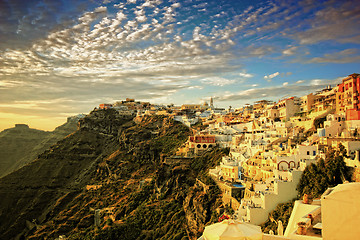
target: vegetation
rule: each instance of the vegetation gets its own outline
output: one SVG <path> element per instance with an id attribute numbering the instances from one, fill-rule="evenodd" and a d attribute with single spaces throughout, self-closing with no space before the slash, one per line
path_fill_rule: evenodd
<path id="1" fill-rule="evenodd" d="M 285 230 L 291 215 L 295 200 L 293 200 L 286 203 L 282 203 L 277 206 L 273 211 L 269 213 L 269 217 L 267 221 L 265 223 L 261 224 L 261 228 L 264 233 L 268 233 L 271 229 L 275 234 L 277 234 L 278 222 L 280 219 L 282 222 Z"/>
<path id="2" fill-rule="evenodd" d="M 185 224 L 185 215 L 181 203 L 174 200 L 170 201 L 162 201 L 157 204 L 146 204 L 146 201 L 140 204 L 134 212 L 127 218 L 125 222 L 108 229 L 99 231 L 98 235 L 96 235 L 95 239 L 104 240 L 109 239 L 177 239 L 181 239 L 186 236 L 186 232 L 183 227 Z"/>
<path id="3" fill-rule="evenodd" d="M 324 121 L 326 121 L 326 117 L 321 117 L 323 118 L 316 118 L 314 121 L 314 125 L 315 129 L 322 128 L 324 125 Z"/>
<path id="4" fill-rule="evenodd" d="M 216 187 L 211 187 L 206 195 L 201 189 L 194 187 L 195 182 L 195 178 L 199 178 L 208 185 L 216 185 L 213 181 L 206 173 L 208 168 L 220 160 L 224 151 L 220 149 L 215 149 L 195 159 L 191 162 L 189 167 L 181 166 L 176 166 L 160 165 L 154 169 L 156 171 L 152 181 L 142 187 L 141 189 L 129 194 L 121 203 L 117 210 L 116 219 L 122 222 L 120 225 L 114 224 L 111 228 L 103 229 L 99 232 L 95 239 L 160 239 L 164 240 L 171 239 L 187 239 L 191 236 L 198 238 L 200 233 L 199 231 L 206 224 L 216 222 L 218 216 L 214 214 L 215 210 L 220 204 L 220 190 Z M 193 232 L 189 231 L 188 226 L 186 215 L 195 212 L 195 216 L 189 215 L 188 218 L 196 218 L 200 228 Z"/>
<path id="5" fill-rule="evenodd" d="M 207 128 L 207 125 L 203 125 L 203 121 L 199 119 L 199 120 L 196 124 L 192 125 L 192 128 L 198 130 L 196 131 L 201 131 Z"/>
<path id="6" fill-rule="evenodd" d="M 344 146 L 340 144 L 337 149 L 329 148 L 326 154 L 325 160 L 321 159 L 315 164 L 312 164 L 305 169 L 303 173 L 297 188 L 300 197 L 305 194 L 309 194 L 313 197 L 320 197 L 321 195 L 327 188 L 336 186 L 338 184 L 343 183 L 343 181 L 350 179 L 350 175 L 349 170 L 346 166 L 344 159 L 346 155 L 346 151 Z"/>
<path id="7" fill-rule="evenodd" d="M 319 159 L 316 164 L 312 164 L 305 169 L 302 175 L 299 183 L 297 187 L 298 193 L 298 198 L 301 198 L 304 194 L 308 194 L 315 198 L 320 197 L 327 188 L 336 186 L 346 180 L 350 179 L 350 173 L 344 161 L 344 157 L 346 157 L 346 151 L 344 146 L 340 144 L 337 149 L 329 148 L 324 159 Z M 271 229 L 277 235 L 277 231 L 278 221 L 281 220 L 285 229 L 288 223 L 294 204 L 294 200 L 287 203 L 283 203 L 278 205 L 275 210 L 270 213 L 267 221 L 261 225 L 263 232 L 268 233 Z"/>
<path id="8" fill-rule="evenodd" d="M 206 175 L 208 169 L 213 168 L 218 165 L 220 164 L 221 158 L 223 156 L 228 155 L 229 151 L 229 149 L 228 148 L 222 149 L 218 147 L 216 147 L 211 151 L 207 151 L 205 152 L 201 155 L 193 159 L 191 166 L 192 169 L 197 172 L 201 175 Z"/>
<path id="9" fill-rule="evenodd" d="M 95 236 L 95 240 L 107 240 L 120 239 L 135 240 L 139 237 L 140 233 L 140 229 L 134 224 L 130 223 L 126 223 L 119 225 L 114 228 L 112 228 L 107 231 L 101 231 Z M 84 239 L 82 236 L 80 239 Z"/>
<path id="10" fill-rule="evenodd" d="M 228 149 L 215 148 L 205 152 L 200 156 L 190 159 L 181 159 L 174 161 L 165 161 L 166 157 L 172 155 L 187 139 L 191 132 L 189 128 L 165 116 L 145 116 L 134 121 L 118 116 L 115 111 L 103 111 L 95 111 L 81 122 L 81 129 L 71 138 L 65 139 L 45 156 L 51 158 L 62 146 L 71 148 L 71 154 L 68 158 L 73 159 L 78 155 L 88 154 L 96 159 L 88 173 L 86 183 L 87 184 L 101 187 L 91 190 L 78 192 L 58 198 L 55 205 L 39 229 L 35 229 L 25 236 L 30 239 L 56 238 L 60 235 L 66 235 L 66 239 L 197 239 L 203 231 L 205 225 L 217 222 L 219 215 L 218 209 L 221 204 L 221 192 L 212 178 L 208 174 L 208 169 L 216 166 L 224 155 L 228 153 Z M 94 227 L 94 212 L 97 208 L 102 211 L 101 226 Z M 201 183 L 198 187 L 196 178 L 208 185 L 205 192 Z M 91 131 L 91 138 L 78 138 L 80 133 L 88 136 Z M 101 146 L 98 139 L 103 136 L 107 138 Z"/>

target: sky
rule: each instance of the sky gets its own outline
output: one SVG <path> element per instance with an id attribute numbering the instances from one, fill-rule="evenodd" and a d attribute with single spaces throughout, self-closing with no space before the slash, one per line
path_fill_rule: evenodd
<path id="1" fill-rule="evenodd" d="M 349 74 L 360 72 L 360 1 L 280 0 L 129 0 L 0 0 L 0 130 L 13 127 L 15 123 L 27 123 L 33 128 L 51 130 L 66 121 L 68 116 L 89 112 L 101 103 L 111 103 L 128 98 L 159 104 L 171 104 L 180 105 L 186 103 L 198 104 L 213 98 L 215 107 L 236 108 L 262 99 L 275 101 L 290 96 L 302 96 L 321 89 L 329 85 L 334 86 Z"/>

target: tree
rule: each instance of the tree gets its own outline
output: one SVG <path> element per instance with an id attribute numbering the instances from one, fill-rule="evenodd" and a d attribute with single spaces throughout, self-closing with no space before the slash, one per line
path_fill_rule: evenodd
<path id="1" fill-rule="evenodd" d="M 305 194 L 309 194 L 315 197 L 319 197 L 327 188 L 335 186 L 342 183 L 346 180 L 350 179 L 349 171 L 344 161 L 344 157 L 346 157 L 346 150 L 343 145 L 339 144 L 336 150 L 330 147 L 326 153 L 325 160 L 319 159 L 316 164 L 312 164 L 305 169 L 302 175 L 299 183 L 297 187 L 299 194 L 299 198 Z"/>
<path id="2" fill-rule="evenodd" d="M 278 221 L 281 220 L 285 229 L 287 225 L 291 215 L 294 204 L 294 200 L 292 200 L 286 203 L 282 203 L 278 204 L 276 208 L 271 212 L 269 214 L 267 221 L 260 225 L 264 233 L 268 233 L 271 230 L 277 233 Z"/>

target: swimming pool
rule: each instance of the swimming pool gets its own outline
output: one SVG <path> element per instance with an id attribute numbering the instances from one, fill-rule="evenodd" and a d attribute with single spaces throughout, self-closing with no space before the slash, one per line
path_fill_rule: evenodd
<path id="1" fill-rule="evenodd" d="M 232 186 L 241 188 L 245 187 L 241 184 L 239 183 L 233 183 Z"/>

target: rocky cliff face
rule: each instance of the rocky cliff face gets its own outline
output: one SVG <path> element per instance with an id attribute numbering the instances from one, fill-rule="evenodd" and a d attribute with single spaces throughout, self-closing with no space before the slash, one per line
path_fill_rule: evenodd
<path id="1" fill-rule="evenodd" d="M 66 123 L 56 128 L 54 131 L 50 132 L 29 128 L 29 126 L 24 124 L 16 124 L 15 128 L 6 129 L 0 133 L 0 178 L 20 168 L 30 162 L 36 159 L 37 156 L 66 136 L 76 131 L 78 119 L 77 117 L 69 117 Z"/>
<path id="2" fill-rule="evenodd" d="M 0 239 L 9 239 L 24 237 L 31 239 L 54 239 L 63 234 L 70 239 L 196 239 L 206 224 L 215 220 L 214 211 L 220 204 L 220 196 L 218 191 L 205 193 L 196 186 L 196 178 L 201 178 L 205 182 L 210 180 L 206 177 L 207 167 L 220 160 L 223 153 L 219 149 L 195 159 L 183 159 L 169 164 L 163 163 L 187 138 L 190 132 L 188 128 L 168 118 L 157 116 L 140 118 L 136 122 L 127 116 L 122 116 L 110 109 L 93 112 L 79 122 L 79 130 L 62 140 L 39 156 L 37 160 L 22 168 L 0 179 L 0 213 Z M 96 209 L 101 212 L 100 225 L 94 226 L 94 214 Z M 87 185 L 89 190 L 85 190 Z"/>

